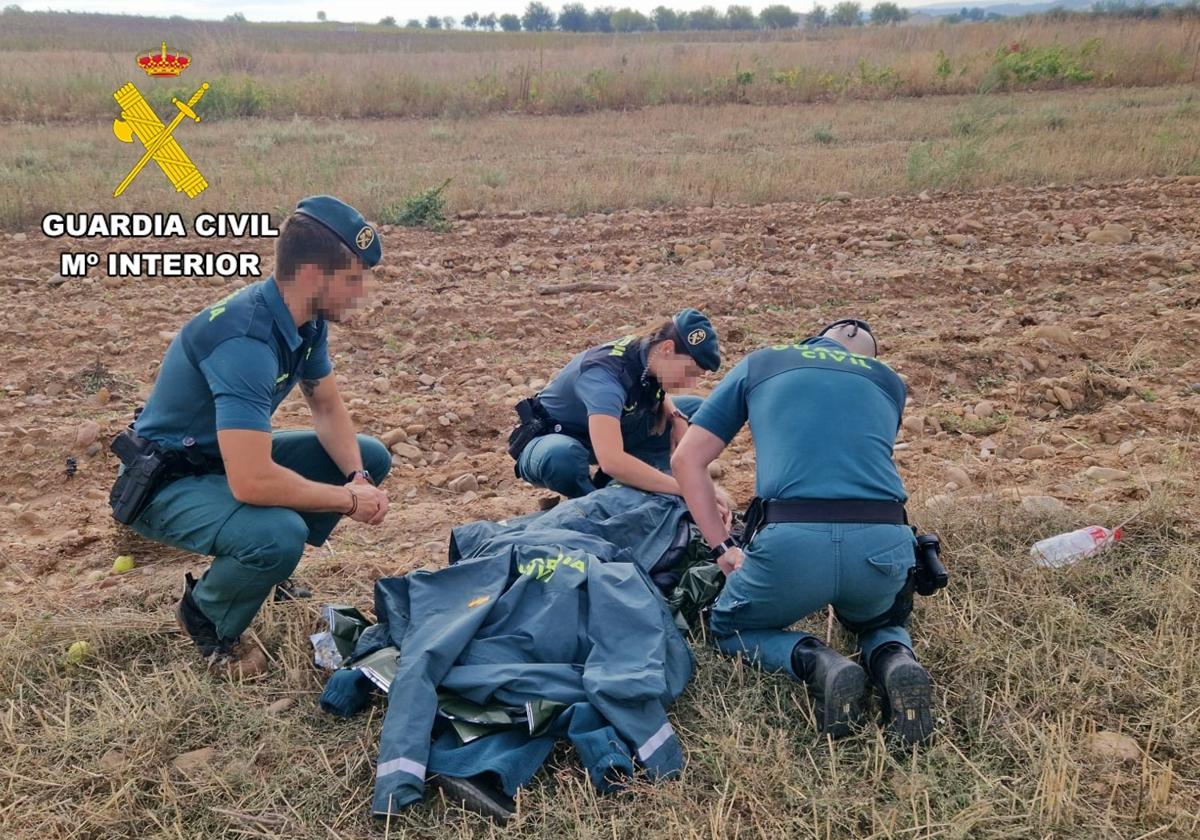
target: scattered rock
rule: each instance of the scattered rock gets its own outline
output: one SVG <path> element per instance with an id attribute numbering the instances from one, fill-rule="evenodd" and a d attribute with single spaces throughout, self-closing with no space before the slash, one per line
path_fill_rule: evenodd
<path id="1" fill-rule="evenodd" d="M 1089 737 L 1087 744 L 1089 751 L 1098 757 L 1128 761 L 1137 761 L 1141 759 L 1141 748 L 1133 738 L 1115 732 L 1100 730 Z"/>
<path id="2" fill-rule="evenodd" d="M 1114 468 L 1104 467 L 1096 465 L 1089 467 L 1085 470 L 1084 475 L 1089 479 L 1101 483 L 1106 483 L 1114 481 L 1119 481 L 1127 479 L 1130 475 L 1128 471 Z"/>
<path id="3" fill-rule="evenodd" d="M 948 468 L 946 473 L 948 480 L 953 482 L 961 488 L 971 485 L 971 479 L 968 473 L 961 468 L 952 466 Z"/>
<path id="4" fill-rule="evenodd" d="M 267 712 L 271 714 L 278 714 L 283 712 L 295 705 L 295 700 L 292 698 L 282 698 L 270 704 L 267 708 Z"/>
<path id="5" fill-rule="evenodd" d="M 436 383 L 437 379 L 433 376 L 426 373 L 422 373 L 417 378 L 419 383 L 424 386 L 430 387 Z"/>
<path id="6" fill-rule="evenodd" d="M 1096 244 L 1126 244 L 1132 241 L 1133 237 L 1132 231 L 1120 224 L 1111 223 L 1100 229 L 1091 231 L 1086 237 L 1087 241 Z"/>
<path id="7" fill-rule="evenodd" d="M 942 238 L 946 243 L 954 247 L 963 248 L 975 242 L 975 238 L 973 236 L 961 234 L 947 234 Z"/>
<path id="8" fill-rule="evenodd" d="M 125 766 L 127 762 L 127 757 L 125 752 L 120 749 L 115 748 L 107 750 L 98 761 L 98 766 L 102 770 L 110 773 L 119 770 Z"/>
<path id="9" fill-rule="evenodd" d="M 390 451 L 395 455 L 410 460 L 415 460 L 420 458 L 422 454 L 422 450 L 414 445 L 403 442 L 396 442 L 389 447 Z"/>
<path id="10" fill-rule="evenodd" d="M 448 487 L 452 492 L 463 494 L 468 492 L 477 491 L 479 488 L 478 482 L 474 474 L 467 473 L 456 478 L 449 482 Z"/>
<path id="11" fill-rule="evenodd" d="M 724 468 L 720 461 L 711 461 L 708 466 L 708 471 L 711 478 L 718 480 L 722 478 L 724 474 Z"/>
<path id="12" fill-rule="evenodd" d="M 1066 511 L 1066 506 L 1062 501 L 1052 496 L 1040 495 L 1026 496 L 1021 499 L 1021 505 L 1024 510 L 1034 515 L 1051 516 L 1062 514 Z"/>
<path id="13" fill-rule="evenodd" d="M 175 769 L 186 774 L 202 768 L 208 767 L 216 759 L 216 750 L 211 747 L 205 747 L 182 754 L 176 757 L 172 763 Z"/>
<path id="14" fill-rule="evenodd" d="M 384 433 L 380 436 L 380 440 L 384 445 L 390 449 L 397 443 L 407 440 L 407 434 L 403 428 L 395 428 Z"/>
<path id="15" fill-rule="evenodd" d="M 90 420 L 86 420 L 78 426 L 75 443 L 76 447 L 81 449 L 86 448 L 96 441 L 100 433 L 100 426 L 94 421 Z"/>
<path id="16" fill-rule="evenodd" d="M 1022 459 L 1028 460 L 1032 460 L 1048 458 L 1054 455 L 1055 450 L 1050 446 L 1043 444 L 1035 444 L 1024 447 L 1020 450 L 1019 455 Z"/>
<path id="17" fill-rule="evenodd" d="M 25 443 L 20 450 L 21 457 L 27 459 L 34 457 L 37 451 L 35 446 L 30 443 Z"/>
<path id="18" fill-rule="evenodd" d="M 1074 345 L 1074 335 L 1067 329 L 1059 325 L 1047 324 L 1038 326 L 1033 332 L 1034 338 L 1042 338 L 1059 344 Z"/>
<path id="19" fill-rule="evenodd" d="M 914 436 L 922 434 L 924 426 L 924 422 L 922 418 L 910 415 L 902 420 L 902 426 L 907 433 Z"/>
<path id="20" fill-rule="evenodd" d="M 974 405 L 973 412 L 977 418 L 987 418 L 993 416 L 996 411 L 996 406 L 991 400 L 983 400 Z"/>
<path id="21" fill-rule="evenodd" d="M 699 271 L 712 271 L 716 266 L 714 261 L 710 259 L 701 259 L 694 262 L 691 267 Z"/>

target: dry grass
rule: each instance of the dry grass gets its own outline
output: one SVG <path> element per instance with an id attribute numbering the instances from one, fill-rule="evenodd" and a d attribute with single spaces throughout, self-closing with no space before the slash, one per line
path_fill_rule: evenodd
<path id="1" fill-rule="evenodd" d="M 795 108 L 752 106 L 666 106 L 634 113 L 551 117 L 490 116 L 443 121 L 374 121 L 246 120 L 181 126 L 179 139 L 211 183 L 204 206 L 251 211 L 288 207 L 300 196 L 337 187 L 340 194 L 375 218 L 383 206 L 452 177 L 447 193 L 450 210 L 528 210 L 577 214 L 617 208 L 773 202 L 831 196 L 840 191 L 872 196 L 910 190 L 1129 178 L 1153 175 L 1200 174 L 1200 104 L 1192 88 L 1153 88 L 1116 91 L 1053 92 L 820 104 Z M 92 126 L 0 126 L 0 227 L 32 228 L 45 212 L 111 209 L 111 190 L 132 162 L 130 149 L 114 140 L 107 124 Z M 139 208 L 196 212 L 151 169 L 127 193 Z"/>
<path id="2" fill-rule="evenodd" d="M 1132 527 L 1126 541 L 1102 559 L 1054 574 L 1028 564 L 1027 544 L 1065 523 L 1034 521 L 1005 506 L 945 513 L 939 522 L 956 577 L 949 593 L 919 603 L 913 635 L 937 682 L 939 743 L 914 757 L 889 756 L 875 726 L 837 745 L 814 740 L 804 689 L 700 651 L 697 676 L 672 714 L 689 755 L 684 780 L 612 798 L 597 797 L 565 750 L 522 798 L 520 816 L 503 834 L 510 837 L 855 837 L 859 838 L 1194 837 L 1200 826 L 1200 666 L 1194 654 L 1200 642 L 1200 552 L 1175 522 L 1169 502 L 1159 497 Z M 5 837 L 481 837 L 493 834 L 487 823 L 433 801 L 385 824 L 371 824 L 367 809 L 380 711 L 346 722 L 324 715 L 314 706 L 320 680 L 308 664 L 309 606 L 270 608 L 259 622 L 260 634 L 279 661 L 271 676 L 255 684 L 229 685 L 201 676 L 179 635 L 166 632 L 167 618 L 135 609 L 82 614 L 67 607 L 7 606 L 0 655 L 0 743 L 7 757 L 0 771 L 0 827 Z M 367 604 L 368 589 L 327 571 L 319 553 L 305 567 L 329 597 Z M 1137 761 L 1110 759 L 1089 748 L 1092 733 L 1103 730 L 1129 735 L 1143 750 Z M 217 750 L 213 764 L 187 774 L 172 766 L 175 756 L 203 746 Z M 79 666 L 66 665 L 61 655 L 75 639 L 89 639 L 97 655 Z M 297 703 L 273 715 L 266 706 L 285 696 Z"/>
<path id="3" fill-rule="evenodd" d="M 213 84 L 200 111 L 209 119 L 249 116 L 372 117 L 459 116 L 511 111 L 540 114 L 567 114 L 668 104 L 792 104 L 844 98 L 887 98 L 1019 88 L 1193 84 L 1200 69 L 1200 20 L 1147 21 L 1107 20 L 1058 22 L 1038 18 L 985 24 L 783 33 L 687 33 L 675 35 L 581 36 L 566 34 L 409 33 L 381 30 L 344 33 L 317 26 L 229 25 L 113 17 L 26 14 L 5 16 L 0 39 L 0 120 L 65 121 L 112 118 L 112 92 L 135 74 L 134 55 L 167 37 L 194 56 L 193 69 L 176 82 L 142 80 L 141 86 L 160 111 L 169 108 L 171 94 L 187 99 L 201 79 Z M 1028 82 L 1003 78 L 996 50 L 1015 44 L 1034 51 L 1061 50 L 1056 71 L 1044 69 Z"/>

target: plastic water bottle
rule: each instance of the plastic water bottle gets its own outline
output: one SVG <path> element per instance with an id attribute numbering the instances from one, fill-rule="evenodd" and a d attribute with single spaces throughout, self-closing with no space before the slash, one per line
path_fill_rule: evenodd
<path id="1" fill-rule="evenodd" d="M 1075 563 L 1084 558 L 1100 553 L 1122 537 L 1122 531 L 1120 527 L 1111 530 L 1101 526 L 1091 526 L 1045 539 L 1034 544 L 1030 551 L 1031 557 L 1036 564 L 1050 568 L 1061 568 Z"/>

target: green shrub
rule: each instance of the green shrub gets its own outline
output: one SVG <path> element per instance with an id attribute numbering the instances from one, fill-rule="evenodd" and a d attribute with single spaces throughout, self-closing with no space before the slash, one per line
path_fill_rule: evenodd
<path id="1" fill-rule="evenodd" d="M 448 179 L 440 185 L 409 196 L 400 202 L 387 205 L 381 210 L 380 221 L 385 224 L 397 224 L 409 227 L 421 227 L 442 233 L 449 229 L 449 224 L 444 214 L 445 202 L 443 192 L 452 179 Z"/>

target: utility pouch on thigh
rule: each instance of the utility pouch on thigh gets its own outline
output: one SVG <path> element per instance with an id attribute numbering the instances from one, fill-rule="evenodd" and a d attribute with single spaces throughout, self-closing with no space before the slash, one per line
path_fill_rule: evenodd
<path id="1" fill-rule="evenodd" d="M 127 525 L 138 517 L 163 481 L 168 471 L 168 460 L 154 443 L 137 436 L 131 428 L 126 428 L 112 440 L 110 447 L 125 467 L 112 486 L 109 500 L 114 520 Z"/>
<path id="2" fill-rule="evenodd" d="M 915 567 L 909 569 L 905 583 L 897 593 L 893 603 L 889 609 L 878 616 L 866 620 L 856 621 L 848 619 L 835 609 L 835 614 L 840 624 L 849 631 L 858 634 L 893 626 L 902 627 L 906 625 L 913 608 L 914 578 L 916 570 Z"/>

